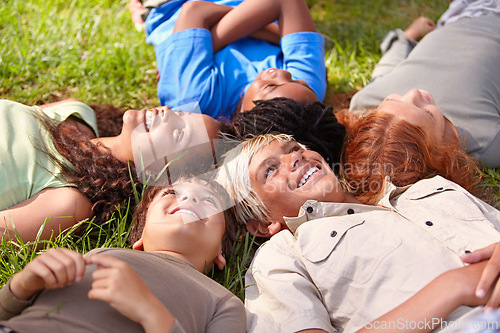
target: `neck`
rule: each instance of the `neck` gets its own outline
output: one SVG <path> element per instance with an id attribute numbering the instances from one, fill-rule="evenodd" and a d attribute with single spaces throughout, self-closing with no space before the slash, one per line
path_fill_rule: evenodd
<path id="1" fill-rule="evenodd" d="M 201 256 L 188 256 L 172 251 L 153 251 L 155 252 L 168 254 L 172 256 L 180 259 L 187 262 L 195 267 L 195 269 L 204 274 L 208 273 L 207 272 L 207 268 L 209 271 L 212 267 L 212 264 L 207 264 L 206 260 L 205 259 L 200 257 Z"/>
<path id="2" fill-rule="evenodd" d="M 343 203 L 347 203 L 362 204 L 362 202 L 361 202 L 349 194 L 346 193 L 344 197 Z"/>
<path id="3" fill-rule="evenodd" d="M 92 139 L 90 140 L 100 148 L 104 152 L 106 148 L 110 150 L 112 155 L 121 162 L 125 162 L 130 159 L 127 155 L 123 150 L 120 136 L 116 136 L 112 137 L 104 137 Z"/>

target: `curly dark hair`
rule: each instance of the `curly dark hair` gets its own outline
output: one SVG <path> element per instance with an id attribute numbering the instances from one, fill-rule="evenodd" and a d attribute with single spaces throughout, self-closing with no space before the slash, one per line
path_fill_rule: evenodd
<path id="1" fill-rule="evenodd" d="M 122 206 L 133 194 L 133 184 L 140 187 L 140 185 L 136 180 L 136 173 L 134 167 L 128 163 L 121 162 L 113 156 L 107 147 L 97 145 L 91 142 L 91 138 L 81 132 L 77 127 L 69 125 L 65 122 L 58 124 L 51 120 L 40 115 L 39 119 L 51 134 L 54 146 L 57 150 L 67 161 L 63 161 L 52 153 L 45 147 L 41 147 L 52 161 L 58 164 L 61 170 L 60 174 L 64 180 L 70 184 L 74 184 L 79 191 L 87 197 L 92 204 L 92 214 L 95 218 L 94 223 L 101 224 L 108 220 L 117 207 Z"/>
<path id="2" fill-rule="evenodd" d="M 167 181 L 167 184 L 152 186 L 148 186 L 145 190 L 142 198 L 135 210 L 133 216 L 133 223 L 129 235 L 129 243 L 133 244 L 141 238 L 146 221 L 147 213 L 150 204 L 158 193 L 169 186 Z M 224 210 L 225 226 L 225 233 L 222 240 L 222 251 L 224 255 L 228 256 L 233 253 L 233 243 L 235 242 L 237 230 L 234 208 L 231 207 Z M 201 175 L 194 177 L 181 177 L 177 179 L 176 183 L 185 182 L 196 182 L 210 189 L 223 202 L 229 202 L 229 198 L 225 189 L 218 183 L 208 177 Z"/>
<path id="3" fill-rule="evenodd" d="M 326 161 L 335 166 L 340 162 L 340 156 L 346 131 L 344 125 L 338 122 L 331 106 L 325 106 L 319 102 L 299 102 L 289 98 L 279 97 L 275 99 L 254 101 L 255 107 L 251 110 L 240 113 L 231 119 L 231 124 L 237 137 L 244 139 L 256 135 L 270 133 L 282 133 L 292 135 L 294 139 L 322 155 Z"/>
<path id="4" fill-rule="evenodd" d="M 116 136 L 120 134 L 122 128 L 123 122 L 123 115 L 127 109 L 105 104 L 90 104 L 89 106 L 93 109 L 96 116 L 98 130 L 101 137 L 107 137 Z"/>

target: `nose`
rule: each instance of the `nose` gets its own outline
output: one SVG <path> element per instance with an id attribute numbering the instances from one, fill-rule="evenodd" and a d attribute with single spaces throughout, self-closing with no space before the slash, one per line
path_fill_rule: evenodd
<path id="1" fill-rule="evenodd" d="M 274 80 L 287 81 L 291 81 L 291 75 L 288 71 L 280 69 L 273 68 L 269 68 L 271 69 L 266 70 L 265 74 L 263 78 L 265 80 Z"/>
<path id="2" fill-rule="evenodd" d="M 199 200 L 196 194 L 197 193 L 187 192 L 185 193 L 183 193 L 181 197 L 181 202 L 188 202 L 190 201 L 194 203 L 195 205 Z"/>
<path id="3" fill-rule="evenodd" d="M 406 93 L 402 98 L 402 100 L 416 104 L 420 102 L 423 102 L 425 98 L 422 96 L 421 92 L 417 89 L 412 89 Z"/>
<path id="4" fill-rule="evenodd" d="M 295 171 L 296 170 L 297 170 L 300 165 L 300 163 L 303 158 L 302 153 L 299 151 L 295 151 L 284 155 L 283 154 L 281 163 L 287 167 L 287 169 L 290 173 Z"/>
<path id="5" fill-rule="evenodd" d="M 285 70 L 284 70 L 281 69 L 276 71 L 276 78 L 285 81 L 290 81 L 292 80 L 291 73 Z"/>
<path id="6" fill-rule="evenodd" d="M 162 114 L 162 121 L 164 122 L 168 122 L 169 124 L 176 125 L 181 122 L 183 121 L 181 117 L 178 113 L 180 111 L 173 111 L 170 107 L 166 106 L 167 107 L 163 107 L 162 111 L 164 111 Z"/>

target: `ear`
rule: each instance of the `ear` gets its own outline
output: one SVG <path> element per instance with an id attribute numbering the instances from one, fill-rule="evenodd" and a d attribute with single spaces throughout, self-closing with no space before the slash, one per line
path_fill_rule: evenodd
<path id="1" fill-rule="evenodd" d="M 282 230 L 282 225 L 279 221 L 263 222 L 256 220 L 251 220 L 246 223 L 246 228 L 252 235 L 256 234 L 258 237 L 262 237 L 269 238 L 277 233 Z"/>
<path id="2" fill-rule="evenodd" d="M 133 244 L 132 248 L 135 250 L 144 251 L 143 242 L 142 238 L 141 238 Z"/>
<path id="3" fill-rule="evenodd" d="M 219 253 L 215 259 L 214 260 L 214 264 L 216 264 L 219 269 L 219 270 L 223 270 L 226 264 L 226 261 L 222 253 Z"/>

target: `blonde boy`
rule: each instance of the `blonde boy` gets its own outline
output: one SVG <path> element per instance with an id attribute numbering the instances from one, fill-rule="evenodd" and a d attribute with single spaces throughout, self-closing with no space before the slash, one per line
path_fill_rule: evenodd
<path id="1" fill-rule="evenodd" d="M 305 331 L 348 332 L 383 329 L 414 331 L 417 323 L 428 322 L 420 331 L 449 329 L 448 323 L 453 320 L 453 327 L 463 328 L 469 316 L 475 316 L 480 310 L 478 304 L 497 308 L 500 301 L 498 293 L 491 294 L 490 286 L 497 284 L 499 253 L 494 243 L 500 241 L 500 212 L 474 197 L 457 185 L 441 177 L 426 179 L 406 188 L 398 188 L 387 182 L 386 195 L 376 206 L 365 206 L 343 191 L 340 181 L 320 155 L 301 146 L 289 136 L 267 134 L 245 141 L 238 149 L 228 153 L 226 165 L 217 178 L 237 202 L 238 219 L 251 231 L 271 239 L 260 247 L 246 275 L 246 306 L 249 314 L 247 330 L 259 332 L 286 332 Z M 476 262 L 491 257 L 491 264 Z M 463 260 L 474 264 L 464 267 Z M 477 251 L 464 257 L 467 252 Z M 485 275 L 480 278 L 486 265 Z"/>

